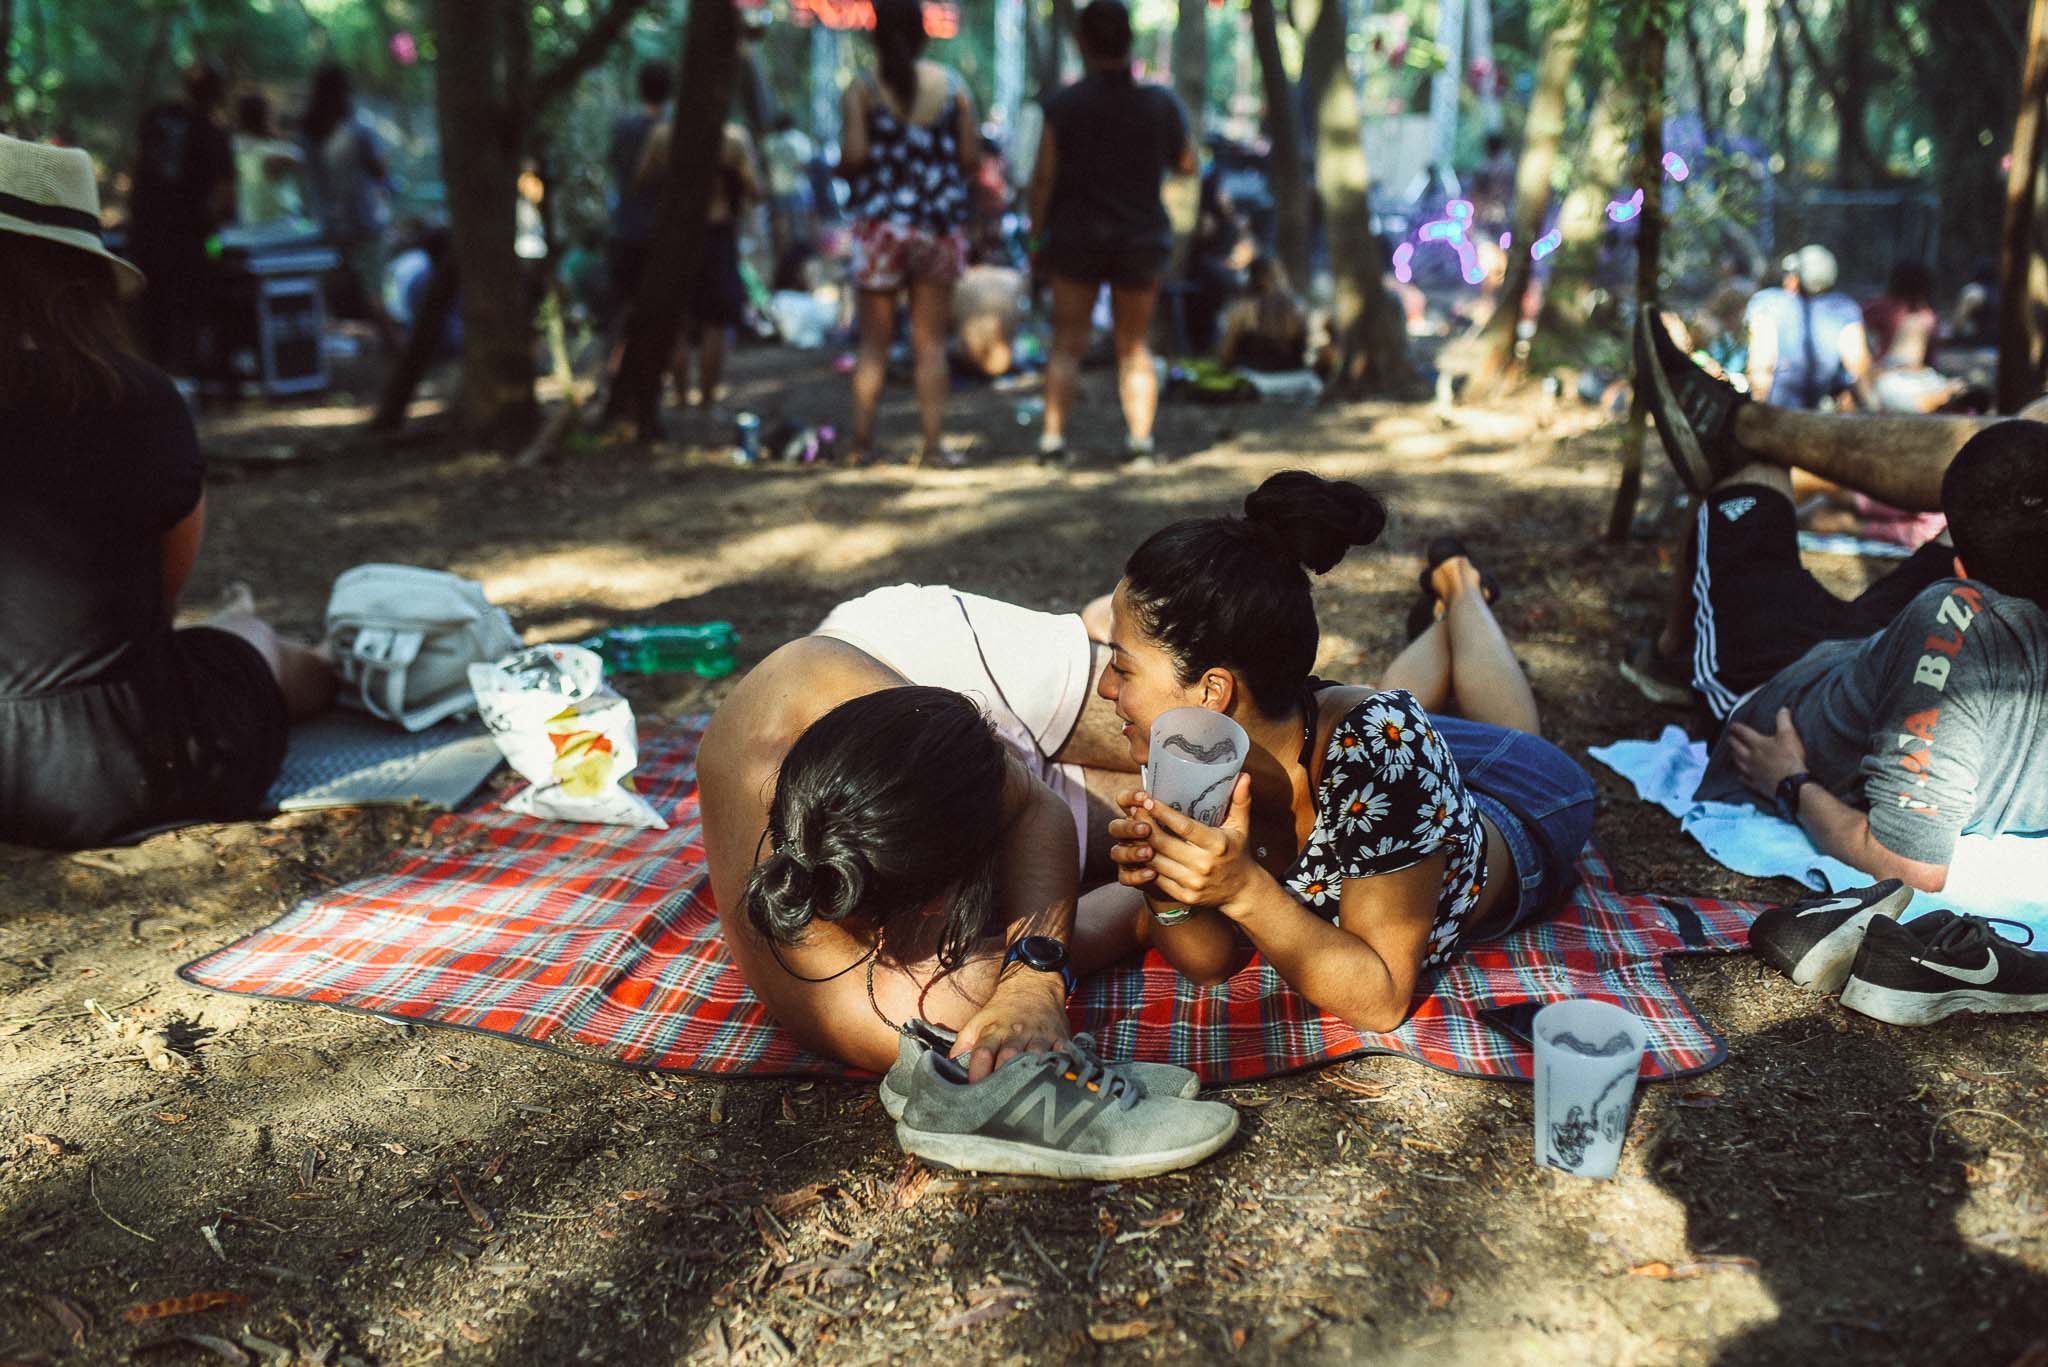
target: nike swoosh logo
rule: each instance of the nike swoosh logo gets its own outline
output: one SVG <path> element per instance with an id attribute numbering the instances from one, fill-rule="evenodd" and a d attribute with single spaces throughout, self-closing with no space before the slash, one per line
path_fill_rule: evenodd
<path id="1" fill-rule="evenodd" d="M 1977 969 L 1966 969 L 1934 962 L 1914 956 L 1913 961 L 1923 967 L 1958 980 L 1979 985 L 1988 984 L 1998 976 L 1999 964 L 1994 952 L 1987 948 L 1987 958 L 1984 965 Z"/>
<path id="2" fill-rule="evenodd" d="M 1812 907 L 1803 909 L 1795 913 L 1795 919 L 1838 911 L 1856 909 L 1862 905 L 1860 899 L 1852 898 L 1838 898 Z"/>

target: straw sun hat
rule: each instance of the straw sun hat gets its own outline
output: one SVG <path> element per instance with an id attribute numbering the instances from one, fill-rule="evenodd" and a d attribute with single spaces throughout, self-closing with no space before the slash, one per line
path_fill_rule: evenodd
<path id="1" fill-rule="evenodd" d="M 142 288 L 146 279 L 136 267 L 107 250 L 102 237 L 98 188 L 91 159 L 85 151 L 51 146 L 0 135 L 0 233 L 12 233 L 62 244 L 99 257 L 113 265 L 122 296 L 131 296 Z"/>

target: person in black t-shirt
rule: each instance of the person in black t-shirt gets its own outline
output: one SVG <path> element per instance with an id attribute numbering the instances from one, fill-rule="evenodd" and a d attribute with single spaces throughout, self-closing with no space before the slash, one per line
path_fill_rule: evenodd
<path id="1" fill-rule="evenodd" d="M 1065 419 L 1078 394 L 1080 360 L 1089 342 L 1091 313 L 1102 284 L 1110 285 L 1120 398 L 1127 424 L 1126 455 L 1150 461 L 1158 384 L 1147 339 L 1162 273 L 1173 248 L 1172 228 L 1160 197 L 1163 178 L 1169 171 L 1192 175 L 1198 166 L 1185 112 L 1170 90 L 1136 82 L 1131 71 L 1131 27 L 1128 9 L 1116 0 L 1095 0 L 1079 15 L 1078 36 L 1089 74 L 1049 99 L 1029 197 L 1040 268 L 1052 277 L 1053 346 L 1049 363 L 1041 459 L 1052 464 L 1066 459 Z"/>
<path id="2" fill-rule="evenodd" d="M 217 67 L 201 62 L 191 67 L 184 76 L 185 99 L 154 106 L 142 120 L 130 207 L 128 248 L 150 281 L 140 307 L 145 345 L 153 362 L 178 374 L 195 374 L 207 358 L 200 355 L 200 323 L 208 293 L 207 241 L 223 226 L 235 221 L 236 172 L 231 141 L 220 117 L 226 93 L 226 82 Z"/>
<path id="3" fill-rule="evenodd" d="M 639 174 L 650 133 L 660 124 L 673 89 L 673 74 L 667 63 L 652 60 L 641 67 L 637 79 L 640 109 L 619 117 L 613 126 L 606 161 L 611 183 L 609 270 L 612 307 L 622 315 L 637 289 L 654 229 L 660 194 L 660 181 L 645 181 Z"/>
<path id="4" fill-rule="evenodd" d="M 332 671 L 319 654 L 284 642 L 244 607 L 225 612 L 203 627 L 173 630 L 173 608 L 197 556 L 204 529 L 203 463 L 190 415 L 169 378 L 132 355 L 121 323 L 120 297 L 142 287 L 140 272 L 107 252 L 100 238 L 97 189 L 88 155 L 0 136 L 0 431 L 0 486 L 0 759 L 0 840 L 76 849 L 182 821 L 235 819 L 258 811 L 283 757 L 288 719 L 323 709 L 335 689 Z"/>

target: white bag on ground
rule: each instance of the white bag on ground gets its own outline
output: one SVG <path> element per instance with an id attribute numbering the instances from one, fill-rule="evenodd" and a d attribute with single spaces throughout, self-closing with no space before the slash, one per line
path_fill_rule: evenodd
<path id="1" fill-rule="evenodd" d="M 519 649 L 522 641 L 506 613 L 489 602 L 479 584 L 448 572 L 403 565 L 366 563 L 346 571 L 334 583 L 326 613 L 326 641 L 341 684 L 338 701 L 414 732 L 474 708 L 466 672 L 477 662 L 497 659 Z"/>
<path id="2" fill-rule="evenodd" d="M 471 664 L 467 675 L 480 714 L 512 767 L 531 784 L 503 804 L 508 811 L 547 819 L 665 829 L 668 823 L 633 788 L 630 774 L 637 764 L 637 736 L 631 703 L 604 684 L 602 660 L 586 648 L 564 645 L 536 646 L 491 664 Z"/>

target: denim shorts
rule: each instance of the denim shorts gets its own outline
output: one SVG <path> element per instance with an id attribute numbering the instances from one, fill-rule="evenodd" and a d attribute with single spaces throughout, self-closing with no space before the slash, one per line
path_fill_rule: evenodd
<path id="1" fill-rule="evenodd" d="M 1430 719 L 1446 743 L 1480 812 L 1498 828 L 1508 845 L 1520 892 L 1511 918 L 1498 934 L 1504 934 L 1555 908 L 1572 884 L 1576 857 L 1591 833 L 1595 796 L 1592 781 L 1582 767 L 1556 745 L 1540 737 L 1487 724 L 1433 714 Z"/>

